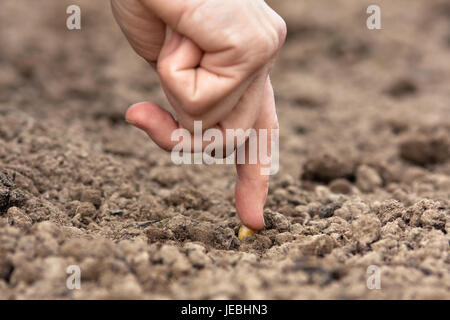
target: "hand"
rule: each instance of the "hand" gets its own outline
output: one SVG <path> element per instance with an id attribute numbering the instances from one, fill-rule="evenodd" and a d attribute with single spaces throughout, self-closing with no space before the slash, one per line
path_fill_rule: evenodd
<path id="1" fill-rule="evenodd" d="M 284 22 L 263 0 L 111 0 L 113 12 L 117 21 L 131 45 L 137 53 L 155 67 L 160 77 L 163 89 L 177 116 L 177 121 L 169 113 L 155 104 L 145 102 L 131 106 L 126 115 L 127 121 L 145 131 L 161 148 L 170 151 L 179 142 L 171 141 L 171 133 L 178 128 L 185 128 L 193 133 L 194 121 L 202 121 L 203 129 L 216 128 L 222 131 L 225 137 L 225 129 L 268 129 L 267 139 L 270 139 L 272 129 L 278 129 L 273 90 L 268 76 L 286 35 L 286 27 Z M 261 174 L 262 163 L 258 160 L 257 164 L 237 164 L 238 177 L 235 194 L 237 211 L 243 223 L 251 229 L 258 230 L 264 228 L 263 207 L 267 196 L 269 176 Z M 248 147 L 248 138 L 244 146 L 240 146 L 236 138 L 234 147 Z"/>

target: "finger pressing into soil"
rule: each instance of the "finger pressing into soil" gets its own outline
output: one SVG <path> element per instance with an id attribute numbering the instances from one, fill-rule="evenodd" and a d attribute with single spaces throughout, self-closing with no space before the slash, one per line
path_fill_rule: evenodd
<path id="1" fill-rule="evenodd" d="M 237 154 L 238 160 L 236 165 L 238 177 L 236 185 L 235 196 L 237 212 L 243 224 L 254 230 L 259 230 L 264 228 L 263 208 L 267 197 L 269 182 L 269 173 L 264 170 L 270 170 L 271 160 L 268 165 L 260 156 L 265 153 L 261 151 L 261 145 L 265 144 L 267 147 L 267 156 L 270 158 L 272 150 L 272 131 L 278 128 L 278 122 L 276 116 L 273 90 L 268 77 L 264 94 L 263 107 L 260 116 L 255 125 L 257 139 L 252 140 L 251 136 L 246 142 L 245 145 L 240 147 Z M 258 149 L 257 159 L 256 163 L 252 165 L 251 158 L 251 144 L 258 141 L 258 147 L 253 149 Z M 245 160 L 243 164 L 239 160 L 239 151 L 242 147 L 245 151 Z M 265 129 L 266 135 L 262 135 L 263 131 L 260 129 Z M 261 140 L 266 138 L 266 142 Z"/>

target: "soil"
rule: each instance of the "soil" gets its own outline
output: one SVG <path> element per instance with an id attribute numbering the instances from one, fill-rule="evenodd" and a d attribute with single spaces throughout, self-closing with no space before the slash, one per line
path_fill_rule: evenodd
<path id="1" fill-rule="evenodd" d="M 0 299 L 56 298 L 67 299 L 115 298 L 146 299 L 450 299 L 450 5 L 447 1 L 378 1 L 382 10 L 382 30 L 368 30 L 365 24 L 368 1 L 353 0 L 305 1 L 291 0 L 269 1 L 288 22 L 289 36 L 272 75 L 280 122 L 280 172 L 272 178 L 265 214 L 267 229 L 240 242 L 237 238 L 238 225 L 233 200 L 235 173 L 233 166 L 176 165 L 143 134 L 123 121 L 125 109 L 134 102 L 149 100 L 168 106 L 153 70 L 133 53 L 111 16 L 108 1 L 29 1 L 2 0 L 0 23 Z M 65 25 L 67 5 L 78 4 L 82 10 L 82 30 L 68 31 Z M 70 290 L 66 287 L 67 267 L 74 264 L 81 268 L 81 290 Z M 378 266 L 382 286 L 379 290 L 368 289 L 368 266 Z"/>

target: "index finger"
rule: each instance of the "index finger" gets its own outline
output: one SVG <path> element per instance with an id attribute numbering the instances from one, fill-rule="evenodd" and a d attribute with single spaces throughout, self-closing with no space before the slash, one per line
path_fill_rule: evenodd
<path id="1" fill-rule="evenodd" d="M 278 121 L 276 113 L 274 96 L 269 77 L 268 77 L 265 85 L 263 104 L 260 115 L 255 124 L 256 139 L 249 138 L 243 147 L 245 151 L 245 163 L 236 163 L 237 173 L 238 174 L 235 193 L 236 209 L 239 216 L 243 224 L 253 230 L 259 230 L 264 228 L 264 224 L 263 211 L 268 191 L 270 174 L 276 173 L 278 169 Z M 257 142 L 257 158 L 253 160 L 251 150 L 256 140 Z"/>

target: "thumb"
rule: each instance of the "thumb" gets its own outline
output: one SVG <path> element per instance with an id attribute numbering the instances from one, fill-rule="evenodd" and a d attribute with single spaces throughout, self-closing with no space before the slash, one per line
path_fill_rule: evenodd
<path id="1" fill-rule="evenodd" d="M 169 112 L 157 105 L 149 102 L 142 102 L 133 105 L 126 111 L 126 121 L 147 133 L 148 135 L 158 146 L 167 151 L 171 151 L 177 143 L 176 141 L 172 141 L 171 138 L 172 132 L 179 128 L 179 124 L 178 123 Z"/>
<path id="2" fill-rule="evenodd" d="M 264 228 L 263 208 L 267 197 L 269 182 L 269 167 L 277 169 L 274 165 L 278 165 L 278 152 L 278 122 L 276 114 L 274 96 L 272 86 L 268 77 L 264 91 L 263 105 L 261 109 L 261 113 L 255 124 L 256 134 L 256 139 L 249 138 L 241 148 L 245 148 L 245 163 L 236 165 L 238 175 L 235 192 L 236 210 L 243 224 L 249 228 L 255 230 L 259 230 Z M 257 159 L 251 159 L 252 154 L 251 152 L 252 148 L 251 144 L 257 142 Z"/>

